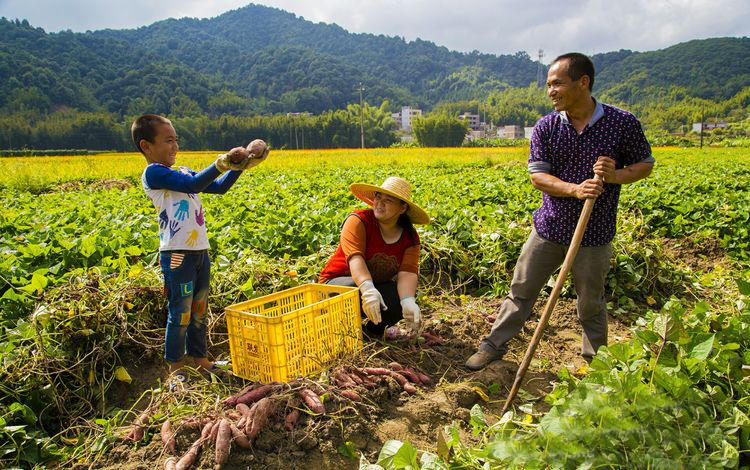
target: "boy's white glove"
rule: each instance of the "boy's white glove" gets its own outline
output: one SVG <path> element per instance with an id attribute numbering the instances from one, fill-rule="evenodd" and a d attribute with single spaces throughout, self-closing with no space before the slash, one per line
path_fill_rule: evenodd
<path id="1" fill-rule="evenodd" d="M 406 321 L 407 328 L 414 332 L 418 332 L 421 325 L 421 311 L 415 300 L 412 296 L 403 298 L 400 302 L 401 304 L 403 317 Z"/>
<path id="2" fill-rule="evenodd" d="M 381 310 L 387 310 L 387 307 L 379 291 L 374 286 L 372 280 L 366 280 L 359 287 L 362 298 L 362 305 L 366 315 L 374 324 L 378 324 L 382 321 L 381 314 Z"/>
<path id="3" fill-rule="evenodd" d="M 247 160 L 243 163 L 242 170 L 246 170 L 256 166 L 263 162 L 267 157 L 270 151 L 266 146 L 263 151 L 257 156 L 252 152 Z"/>
<path id="4" fill-rule="evenodd" d="M 250 158 L 249 159 L 250 154 L 248 150 L 242 147 L 237 147 L 230 150 L 228 153 L 219 155 L 215 163 L 216 168 L 221 172 L 225 172 L 229 170 L 240 171 L 244 169 L 248 165 Z"/>

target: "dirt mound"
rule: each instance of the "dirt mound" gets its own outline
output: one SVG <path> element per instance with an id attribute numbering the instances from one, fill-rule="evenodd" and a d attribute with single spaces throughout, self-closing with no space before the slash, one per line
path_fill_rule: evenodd
<path id="1" fill-rule="evenodd" d="M 72 192 L 84 190 L 96 191 L 109 190 L 113 189 L 118 190 L 125 190 L 130 189 L 134 186 L 129 180 L 123 179 L 106 179 L 102 180 L 96 180 L 91 182 L 75 181 L 66 182 L 59 185 L 54 188 L 54 191 L 59 192 Z"/>

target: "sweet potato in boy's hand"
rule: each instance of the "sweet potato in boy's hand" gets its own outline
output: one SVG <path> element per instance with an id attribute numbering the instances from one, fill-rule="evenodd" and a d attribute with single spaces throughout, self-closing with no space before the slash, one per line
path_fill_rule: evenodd
<path id="1" fill-rule="evenodd" d="M 256 139 L 248 144 L 247 149 L 250 154 L 250 158 L 264 158 L 267 151 L 267 145 L 262 139 Z"/>

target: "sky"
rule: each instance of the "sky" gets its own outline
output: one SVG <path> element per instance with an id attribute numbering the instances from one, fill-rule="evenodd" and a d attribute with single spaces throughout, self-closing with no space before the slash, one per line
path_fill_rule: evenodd
<path id="1" fill-rule="evenodd" d="M 591 54 L 627 49 L 645 51 L 661 49 L 687 40 L 728 36 L 750 36 L 750 0 L 479 0 L 467 1 L 443 0 L 261 0 L 254 3 L 283 9 L 314 22 L 335 23 L 351 32 L 400 36 L 409 41 L 420 38 L 457 51 L 508 54 L 524 51 L 537 60 L 539 48 L 544 51 L 543 62 L 548 63 L 559 54 L 575 51 Z M 53 32 L 70 29 L 77 32 L 109 28 L 136 28 L 169 18 L 195 17 L 200 18 L 213 17 L 248 4 L 248 0 L 0 0 L 0 17 L 26 19 L 34 26 Z"/>

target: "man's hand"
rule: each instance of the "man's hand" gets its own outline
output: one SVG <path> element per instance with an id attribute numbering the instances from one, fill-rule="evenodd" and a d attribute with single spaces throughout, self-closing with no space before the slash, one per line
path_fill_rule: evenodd
<path id="1" fill-rule="evenodd" d="M 574 194 L 576 198 L 581 199 L 595 199 L 604 191 L 603 182 L 598 179 L 587 179 L 581 183 L 574 186 Z"/>
<path id="2" fill-rule="evenodd" d="M 381 321 L 381 306 L 383 310 L 387 310 L 387 307 L 379 291 L 374 286 L 372 280 L 366 280 L 359 286 L 362 298 L 362 305 L 366 315 L 374 324 L 379 324 Z"/>
<path id="3" fill-rule="evenodd" d="M 593 169 L 594 173 L 602 178 L 605 183 L 611 183 L 615 180 L 616 162 L 612 158 L 605 156 L 600 156 L 594 165 Z"/>
<path id="4" fill-rule="evenodd" d="M 406 297 L 400 300 L 403 316 L 406 321 L 406 327 L 416 334 L 419 330 L 421 325 L 421 311 L 418 305 L 417 305 L 414 297 Z"/>

